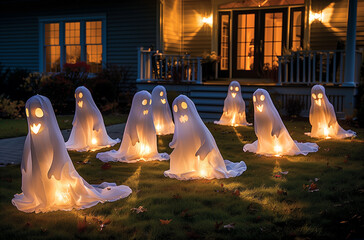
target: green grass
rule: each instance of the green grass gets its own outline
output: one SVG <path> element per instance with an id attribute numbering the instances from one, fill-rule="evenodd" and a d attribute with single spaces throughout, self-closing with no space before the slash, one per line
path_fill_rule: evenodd
<path id="1" fill-rule="evenodd" d="M 37 214 L 29 214 L 18 211 L 10 202 L 14 194 L 21 192 L 21 181 L 20 166 L 8 166 L 0 169 L 0 231 L 3 239 L 23 238 L 80 239 L 213 239 L 344 239 L 348 237 L 364 237 L 363 223 L 364 213 L 364 163 L 362 155 L 364 144 L 364 129 L 354 129 L 359 135 L 357 139 L 335 140 L 314 140 L 302 134 L 309 130 L 309 123 L 302 121 L 284 121 L 294 140 L 317 142 L 320 147 L 319 151 L 305 156 L 281 157 L 264 157 L 242 151 L 243 144 L 256 140 L 253 127 L 243 127 L 233 128 L 207 124 L 214 136 L 224 158 L 234 161 L 244 160 L 249 169 L 239 177 L 219 180 L 206 180 L 180 181 L 163 177 L 163 171 L 169 169 L 169 162 L 151 162 L 130 164 L 120 163 L 111 163 L 111 169 L 101 170 L 102 163 L 95 158 L 96 152 L 81 153 L 69 152 L 78 172 L 87 181 L 94 184 L 106 181 L 129 185 L 134 192 L 128 197 L 112 203 L 104 203 L 88 209 L 68 212 L 61 211 Z M 318 178 L 318 192 L 309 192 L 302 187 L 313 178 Z M 168 144 L 173 136 L 159 137 L 159 150 L 170 152 Z M 215 230 L 215 222 L 235 223 L 235 228 L 230 231 L 221 227 Z M 110 219 L 111 223 L 102 231 L 94 219 Z M 77 224 L 85 215 L 88 224 L 84 232 L 78 231 Z M 130 209 L 141 205 L 149 210 L 141 214 L 132 213 Z M 278 178 L 274 176 L 277 171 L 289 171 L 286 177 Z M 159 219 L 173 219 L 168 225 L 162 225 Z M 77 164 L 87 158 L 91 164 Z M 237 189 L 241 192 L 237 196 L 231 193 Z"/>
<path id="2" fill-rule="evenodd" d="M 0 139 L 13 137 L 24 136 L 28 133 L 27 123 L 25 118 L 20 118 L 22 119 L 0 119 Z M 103 116 L 104 120 L 106 126 L 109 125 L 121 123 L 126 122 L 127 116 L 126 114 L 121 115 L 111 114 L 112 115 L 107 115 Z M 71 129 L 72 127 L 73 115 L 60 115 L 62 116 L 57 116 L 57 119 L 60 129 Z"/>

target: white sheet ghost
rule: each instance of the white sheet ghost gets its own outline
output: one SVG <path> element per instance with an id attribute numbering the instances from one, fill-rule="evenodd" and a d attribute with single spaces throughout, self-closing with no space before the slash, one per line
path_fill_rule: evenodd
<path id="1" fill-rule="evenodd" d="M 112 146 L 121 141 L 118 138 L 114 140 L 109 137 L 106 131 L 102 115 L 96 105 L 89 90 L 82 86 L 76 89 L 75 94 L 76 106 L 75 115 L 72 123 L 73 127 L 69 138 L 66 144 L 67 149 L 71 150 L 84 151 L 92 150 L 93 151 L 102 148 Z"/>
<path id="2" fill-rule="evenodd" d="M 165 153 L 159 154 L 157 148 L 157 139 L 156 132 L 153 121 L 153 115 L 151 106 L 152 102 L 151 96 L 149 92 L 143 90 L 135 94 L 132 103 L 131 109 L 127 121 L 121 145 L 118 151 L 114 150 L 97 154 L 96 157 L 104 162 L 113 161 L 117 161 L 129 163 L 133 163 L 142 160 L 144 161 L 159 160 L 169 160 L 169 155 Z"/>
<path id="3" fill-rule="evenodd" d="M 153 119 L 157 134 L 158 135 L 164 135 L 173 134 L 174 130 L 174 124 L 172 120 L 171 112 L 167 97 L 166 89 L 162 86 L 158 85 L 153 89 L 152 94 L 152 103 Z"/>
<path id="4" fill-rule="evenodd" d="M 284 155 L 296 155 L 301 154 L 306 155 L 309 153 L 318 151 L 318 145 L 314 143 L 300 143 L 293 141 L 286 128 L 267 91 L 263 89 L 258 89 L 253 93 L 254 113 L 254 123 L 255 133 L 258 139 L 253 144 L 247 144 L 242 148 L 245 152 L 247 151 L 269 156 L 273 155 L 277 156 Z"/>
<path id="5" fill-rule="evenodd" d="M 20 211 L 27 212 L 46 212 L 58 210 L 84 209 L 95 205 L 100 202 L 111 201 L 115 201 L 121 198 L 127 197 L 132 191 L 129 187 L 121 185 L 117 187 L 115 183 L 109 183 L 105 182 L 98 186 L 88 184 L 76 171 L 66 149 L 54 112 L 49 99 L 43 96 L 37 95 L 30 98 L 26 104 L 26 111 L 28 126 L 28 134 L 26 138 L 21 166 L 22 178 L 22 189 L 23 193 L 14 195 L 12 202 Z"/>
<path id="6" fill-rule="evenodd" d="M 214 121 L 215 124 L 234 126 L 244 126 L 251 125 L 251 124 L 247 122 L 246 117 L 245 107 L 245 103 L 242 97 L 241 88 L 240 84 L 236 81 L 232 81 L 229 86 L 228 91 L 227 97 L 225 99 L 224 104 L 223 113 L 219 121 Z"/>
<path id="7" fill-rule="evenodd" d="M 212 135 L 200 117 L 193 102 L 187 97 L 183 95 L 179 95 L 172 104 L 174 113 L 175 130 L 173 139 L 169 146 L 174 149 L 170 156 L 170 169 L 164 172 L 165 176 L 182 180 L 186 180 L 204 178 L 210 179 L 217 178 L 226 178 L 239 176 L 247 169 L 246 165 L 243 161 L 235 163 L 223 159 Z"/>
<path id="8" fill-rule="evenodd" d="M 318 85 L 314 85 L 311 90 L 311 104 L 309 118 L 310 123 L 312 126 L 311 132 L 305 134 L 315 138 L 333 138 L 340 139 L 350 137 L 355 137 L 356 133 L 351 130 L 344 130 L 338 123 L 336 117 L 335 111 L 333 105 L 329 101 L 326 95 L 324 86 Z"/>

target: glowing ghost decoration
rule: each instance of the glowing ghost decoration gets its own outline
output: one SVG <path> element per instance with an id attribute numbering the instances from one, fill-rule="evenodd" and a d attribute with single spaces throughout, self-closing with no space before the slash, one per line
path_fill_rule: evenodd
<path id="1" fill-rule="evenodd" d="M 201 119 L 193 102 L 188 97 L 181 95 L 174 100 L 173 105 L 175 128 L 173 139 L 169 146 L 174 149 L 170 156 L 170 169 L 164 172 L 165 177 L 175 178 L 181 180 L 185 180 L 205 178 L 207 179 L 236 177 L 242 174 L 247 168 L 243 161 L 235 163 L 228 160 L 224 160 L 221 155 L 214 139 L 212 135 Z"/>
<path id="2" fill-rule="evenodd" d="M 129 163 L 133 163 L 141 160 L 144 161 L 160 160 L 160 161 L 169 159 L 169 155 L 165 153 L 159 154 L 157 148 L 157 139 L 156 132 L 153 121 L 153 115 L 151 103 L 151 94 L 146 91 L 140 91 L 135 94 L 132 103 L 131 109 L 126 124 L 122 141 L 119 150 L 112 150 L 107 152 L 99 153 L 95 156 L 103 162 L 113 161 L 117 161 Z"/>
<path id="3" fill-rule="evenodd" d="M 324 86 L 318 85 L 314 85 L 311 90 L 311 104 L 309 118 L 310 123 L 312 126 L 311 132 L 305 134 L 315 138 L 331 138 L 340 139 L 350 137 L 355 137 L 356 133 L 351 130 L 344 130 L 338 123 L 336 117 L 335 111 L 333 105 L 329 101 L 326 95 Z"/>
<path id="4" fill-rule="evenodd" d="M 300 143 L 293 141 L 286 128 L 267 91 L 263 89 L 258 89 L 253 93 L 254 115 L 254 123 L 255 133 L 258 139 L 253 144 L 246 144 L 243 148 L 244 151 L 253 152 L 258 154 L 270 156 L 293 155 L 301 154 L 306 155 L 309 153 L 318 151 L 318 145 L 314 143 Z"/>
<path id="5" fill-rule="evenodd" d="M 167 96 L 166 89 L 162 86 L 158 85 L 153 89 L 152 94 L 152 99 L 153 119 L 157 134 L 158 135 L 162 135 L 173 134 L 174 130 L 174 124 L 172 120 L 172 117 L 170 107 L 167 100 Z"/>
<path id="6" fill-rule="evenodd" d="M 244 126 L 251 125 L 251 124 L 247 122 L 246 117 L 245 107 L 245 103 L 242 97 L 240 84 L 236 81 L 232 81 L 229 86 L 228 91 L 227 97 L 225 99 L 224 104 L 223 113 L 219 121 L 215 121 L 214 123 L 216 124 L 234 126 Z"/>
<path id="7" fill-rule="evenodd" d="M 93 151 L 101 148 L 108 147 L 112 146 L 120 142 L 120 139 L 112 139 L 108 136 L 101 113 L 97 107 L 95 103 L 89 90 L 82 86 L 76 89 L 75 94 L 76 106 L 75 115 L 72 123 L 73 127 L 69 138 L 66 144 L 67 149 L 72 150 L 82 151 L 86 151 L 90 150 Z"/>
<path id="8" fill-rule="evenodd" d="M 51 104 L 48 98 L 40 95 L 32 96 L 27 102 L 26 106 L 27 120 L 28 126 L 40 126 L 36 132 L 30 127 L 25 141 L 22 161 L 21 165 L 22 179 L 22 193 L 14 195 L 12 202 L 20 211 L 27 212 L 46 212 L 58 210 L 84 209 L 95 205 L 100 202 L 113 201 L 126 197 L 132 192 L 129 187 L 105 182 L 97 186 L 88 184 L 78 173 L 75 169 L 69 156 Z"/>

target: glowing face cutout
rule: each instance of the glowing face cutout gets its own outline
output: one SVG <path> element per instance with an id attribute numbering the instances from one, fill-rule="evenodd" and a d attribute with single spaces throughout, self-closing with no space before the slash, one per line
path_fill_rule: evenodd
<path id="1" fill-rule="evenodd" d="M 186 102 L 182 102 L 181 105 L 182 109 L 187 109 L 187 103 Z"/>
<path id="2" fill-rule="evenodd" d="M 143 113 L 143 115 L 147 115 L 148 114 L 148 110 L 144 110 Z"/>
<path id="3" fill-rule="evenodd" d="M 257 105 L 256 107 L 258 112 L 262 112 L 264 107 L 264 106 L 262 103 L 261 105 Z M 263 95 L 264 94 L 260 95 L 259 100 L 263 102 L 265 100 L 265 96 Z M 253 98 L 253 102 L 255 103 L 257 102 L 257 98 L 254 94 Z"/>
<path id="4" fill-rule="evenodd" d="M 234 99 L 236 97 L 236 93 L 233 93 L 231 94 Z"/>
<path id="5" fill-rule="evenodd" d="M 41 127 L 41 123 L 35 124 L 34 122 L 31 126 L 30 124 L 30 130 L 35 134 L 39 133 Z M 36 108 L 34 112 L 34 115 L 38 118 L 42 118 L 44 115 L 44 113 L 42 109 L 40 108 Z M 29 115 L 29 111 L 26 107 L 26 113 L 28 117 Z"/>
<path id="6" fill-rule="evenodd" d="M 77 103 L 80 108 L 84 107 L 83 106 L 83 101 L 78 101 L 78 103 Z"/>
<path id="7" fill-rule="evenodd" d="M 179 119 L 180 122 L 183 123 L 187 122 L 188 120 L 188 116 L 186 115 L 181 115 Z"/>
<path id="8" fill-rule="evenodd" d="M 35 116 L 39 118 L 43 117 L 43 110 L 40 108 L 36 108 L 35 111 Z"/>
<path id="9" fill-rule="evenodd" d="M 174 112 L 178 113 L 176 112 L 178 112 L 178 108 L 177 105 L 174 105 L 173 108 Z"/>
<path id="10" fill-rule="evenodd" d="M 239 87 L 235 87 L 235 91 L 238 92 L 239 91 Z"/>
<path id="11" fill-rule="evenodd" d="M 25 109 L 26 113 L 26 116 L 29 117 L 29 112 L 28 108 Z"/>
<path id="12" fill-rule="evenodd" d="M 322 93 L 318 93 L 317 95 L 317 99 L 316 96 L 314 97 L 315 94 L 313 92 L 312 96 L 315 100 L 315 103 L 319 106 L 323 105 L 322 104 L 323 93 L 322 95 Z"/>
<path id="13" fill-rule="evenodd" d="M 162 104 L 166 104 L 166 99 L 164 98 L 162 99 L 161 100 Z"/>
<path id="14" fill-rule="evenodd" d="M 164 92 L 162 90 L 160 93 L 161 98 L 164 94 Z"/>
<path id="15" fill-rule="evenodd" d="M 312 94 L 313 99 L 317 100 L 316 99 L 316 95 L 317 94 L 313 93 Z"/>
<path id="16" fill-rule="evenodd" d="M 148 102 L 147 99 L 144 99 L 142 102 L 143 107 L 144 106 L 147 105 Z"/>
<path id="17" fill-rule="evenodd" d="M 81 98 L 83 97 L 83 93 L 81 92 L 80 91 L 78 95 L 80 99 Z"/>
<path id="18" fill-rule="evenodd" d="M 233 90 L 233 86 L 230 86 L 230 90 L 232 91 Z"/>
<path id="19" fill-rule="evenodd" d="M 149 105 L 153 104 L 152 103 L 152 99 L 150 99 Z"/>

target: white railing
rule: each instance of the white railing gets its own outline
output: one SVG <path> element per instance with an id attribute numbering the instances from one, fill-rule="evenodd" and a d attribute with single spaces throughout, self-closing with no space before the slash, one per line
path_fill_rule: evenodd
<path id="1" fill-rule="evenodd" d="M 197 57 L 192 57 L 189 55 L 178 55 L 164 54 L 158 51 L 151 51 L 150 49 L 138 48 L 138 77 L 137 82 L 144 82 L 161 81 L 179 83 L 177 82 L 186 83 L 195 83 L 202 84 L 202 79 L 201 58 Z"/>
<path id="2" fill-rule="evenodd" d="M 305 84 L 309 85 L 314 84 L 324 84 L 339 85 L 344 83 L 344 72 L 345 50 L 322 50 L 320 51 L 299 51 L 293 52 L 289 55 L 278 56 L 278 85 L 287 84 Z M 361 52 L 356 52 L 356 63 L 359 66 L 355 68 L 359 71 L 361 61 Z M 356 74 L 355 82 L 359 83 L 359 74 Z"/>

